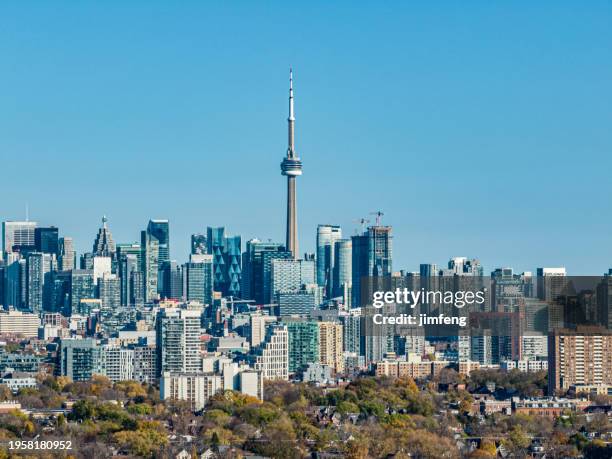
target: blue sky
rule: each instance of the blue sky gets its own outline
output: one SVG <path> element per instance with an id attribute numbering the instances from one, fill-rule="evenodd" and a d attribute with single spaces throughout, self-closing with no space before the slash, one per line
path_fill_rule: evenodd
<path id="1" fill-rule="evenodd" d="M 295 68 L 297 150 L 304 162 L 304 175 L 298 181 L 300 248 L 313 251 L 317 223 L 342 224 L 346 236 L 355 233 L 357 219 L 381 208 L 384 222 L 395 227 L 394 269 L 416 270 L 421 262 L 445 263 L 450 256 L 480 257 L 487 270 L 504 265 L 520 270 L 565 264 L 570 274 L 598 274 L 612 266 L 612 135 L 612 5 L 608 2 L 325 2 L 61 2 L 3 2 L 0 6 L 0 219 L 21 219 L 28 201 L 31 219 L 58 226 L 63 234 L 74 236 L 79 252 L 89 250 L 104 213 L 117 242 L 135 242 L 150 217 L 171 219 L 172 258 L 186 259 L 190 234 L 218 224 L 247 238 L 284 240 L 285 183 L 278 168 L 286 149 L 288 67 Z"/>

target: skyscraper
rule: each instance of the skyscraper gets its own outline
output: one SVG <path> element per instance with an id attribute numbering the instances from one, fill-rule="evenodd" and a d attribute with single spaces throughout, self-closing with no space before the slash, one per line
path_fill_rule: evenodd
<path id="1" fill-rule="evenodd" d="M 326 298 L 331 298 L 333 289 L 333 280 L 335 261 L 335 242 L 342 238 L 342 232 L 340 227 L 335 225 L 324 225 L 320 224 L 317 228 L 316 269 L 316 281 L 318 285 L 324 288 Z"/>
<path id="2" fill-rule="evenodd" d="M 116 250 L 114 241 L 111 233 L 108 227 L 108 220 L 106 216 L 103 216 L 102 221 L 102 226 L 99 230 L 94 242 L 93 249 L 93 255 L 96 256 L 109 257 L 113 258 Z"/>
<path id="3" fill-rule="evenodd" d="M 203 304 L 212 304 L 213 298 L 213 256 L 206 254 L 191 254 L 189 262 L 184 265 L 183 272 L 185 286 L 184 290 L 187 301 L 198 301 Z"/>
<path id="4" fill-rule="evenodd" d="M 95 290 L 93 270 L 73 270 L 71 274 L 70 305 L 71 313 L 77 313 L 81 300 L 93 299 L 95 296 Z"/>
<path id="5" fill-rule="evenodd" d="M 52 255 L 39 252 L 33 252 L 28 255 L 27 260 L 27 291 L 28 307 L 30 311 L 36 314 L 41 314 L 49 304 L 51 299 L 51 289 L 52 285 L 51 278 L 51 273 L 54 268 L 54 259 Z"/>
<path id="6" fill-rule="evenodd" d="M 141 261 L 142 255 L 142 251 L 140 243 L 128 243 L 126 244 L 117 244 L 116 250 L 117 252 L 117 260 L 120 261 L 127 255 L 132 255 L 136 256 L 138 269 L 140 269 L 142 260 Z"/>
<path id="7" fill-rule="evenodd" d="M 207 252 L 213 256 L 214 278 L 214 290 L 222 292 L 223 296 L 239 296 L 240 292 L 242 271 L 241 266 L 241 236 L 226 236 L 224 227 L 207 227 Z"/>
<path id="8" fill-rule="evenodd" d="M 309 260 L 292 260 L 274 259 L 271 264 L 271 278 L 272 284 L 271 289 L 273 296 L 280 292 L 287 292 L 300 290 L 302 286 L 314 284 L 314 262 Z"/>
<path id="9" fill-rule="evenodd" d="M 191 234 L 191 254 L 197 255 L 206 254 L 207 252 L 207 242 L 206 235 L 202 234 Z"/>
<path id="10" fill-rule="evenodd" d="M 4 307 L 11 306 L 18 310 L 22 310 L 26 308 L 27 302 L 27 264 L 25 259 L 19 259 L 8 263 L 6 267 L 4 283 Z"/>
<path id="11" fill-rule="evenodd" d="M 6 221 L 2 223 L 2 246 L 3 256 L 14 251 L 14 250 L 21 251 L 22 248 L 29 248 L 30 252 L 34 250 L 35 242 L 35 229 L 38 223 L 29 221 Z"/>
<path id="12" fill-rule="evenodd" d="M 359 307 L 365 304 L 371 298 L 367 295 L 363 295 L 369 291 L 365 288 L 369 286 L 361 283 L 371 277 L 384 277 L 391 276 L 392 272 L 392 228 L 389 226 L 371 226 L 361 235 L 352 236 L 352 307 Z"/>
<path id="13" fill-rule="evenodd" d="M 117 244 L 117 252 L 118 270 L 121 281 L 121 303 L 123 306 L 143 304 L 144 299 L 144 289 L 142 267 L 142 252 L 141 245 L 137 243 L 129 244 Z"/>
<path id="14" fill-rule="evenodd" d="M 71 275 L 71 271 L 52 271 L 51 278 L 52 285 L 51 290 L 51 299 L 48 311 L 59 312 L 66 314 L 71 311 L 70 304 Z"/>
<path id="15" fill-rule="evenodd" d="M 103 323 L 108 323 L 110 318 L 119 310 L 121 303 L 121 291 L 119 278 L 114 274 L 108 273 L 104 273 L 98 283 L 98 295 L 101 302 L 101 311 Z"/>
<path id="16" fill-rule="evenodd" d="M 163 263 L 170 260 L 170 249 L 169 226 L 169 221 L 165 219 L 157 219 L 155 220 L 150 220 L 148 224 L 147 233 L 158 241 L 159 250 L 158 261 L 158 265 L 161 270 Z"/>
<path id="17" fill-rule="evenodd" d="M 350 306 L 350 294 L 352 282 L 352 239 L 341 239 L 334 242 L 334 260 L 332 284 L 332 297 L 343 297 L 344 299 L 345 305 Z"/>
<path id="18" fill-rule="evenodd" d="M 70 237 L 63 237 L 59 239 L 59 257 L 58 261 L 60 270 L 67 271 L 75 269 L 75 252 L 73 243 L 73 239 Z"/>
<path id="19" fill-rule="evenodd" d="M 287 215 L 286 238 L 286 246 L 288 251 L 292 253 L 294 259 L 297 259 L 299 254 L 297 222 L 296 177 L 302 175 L 302 163 L 295 151 L 295 135 L 294 128 L 295 120 L 294 113 L 293 84 L 292 71 L 290 71 L 289 109 L 288 126 L 288 146 L 286 158 L 284 158 L 281 164 L 281 174 L 287 176 Z"/>
<path id="20" fill-rule="evenodd" d="M 163 263 L 161 270 L 160 281 L 161 279 L 160 293 L 162 298 L 180 300 L 183 298 L 183 273 L 182 266 L 178 264 L 174 259 Z"/>
<path id="21" fill-rule="evenodd" d="M 257 239 L 252 239 L 247 242 L 245 251 L 242 256 L 241 296 L 245 299 L 253 299 L 258 304 L 263 304 L 270 299 L 265 296 L 264 273 L 266 269 L 264 265 L 267 261 L 267 272 L 270 273 L 271 265 L 271 258 L 263 256 L 266 254 L 281 254 L 280 257 L 289 258 L 290 254 L 286 252 L 283 244 L 274 242 L 264 242 Z M 268 291 L 270 290 L 268 283 Z"/>
<path id="22" fill-rule="evenodd" d="M 139 274 L 139 268 L 137 256 L 134 254 L 121 254 L 119 257 L 119 271 L 121 290 L 121 306 L 127 306 L 132 304 L 132 299 L 135 297 L 133 289 L 133 273 L 138 272 Z M 142 296 L 142 292 L 139 292 L 139 296 Z"/>
<path id="23" fill-rule="evenodd" d="M 47 253 L 56 255 L 56 257 L 59 256 L 59 248 L 58 227 L 36 227 L 35 230 L 35 248 L 37 252 Z"/>
<path id="24" fill-rule="evenodd" d="M 539 299 L 546 301 L 555 301 L 559 295 L 562 295 L 569 283 L 568 279 L 566 277 L 566 271 L 565 267 L 556 267 L 554 268 L 537 268 L 537 295 Z"/>
<path id="25" fill-rule="evenodd" d="M 159 241 L 148 231 L 144 229 L 141 233 L 141 269 L 143 280 L 143 297 L 146 302 L 151 302 L 158 298 L 158 284 L 159 250 Z"/>

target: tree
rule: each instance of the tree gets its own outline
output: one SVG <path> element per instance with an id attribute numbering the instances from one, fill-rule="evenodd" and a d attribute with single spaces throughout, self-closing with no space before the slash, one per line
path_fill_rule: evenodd
<path id="1" fill-rule="evenodd" d="M 7 401 L 12 399 L 12 393 L 10 389 L 5 385 L 0 385 L 0 401 Z"/>
<path id="2" fill-rule="evenodd" d="M 68 419 L 72 421 L 82 421 L 86 419 L 90 419 L 94 417 L 96 412 L 95 407 L 93 403 L 87 400 L 80 400 L 75 402 L 70 413 L 68 415 Z"/>

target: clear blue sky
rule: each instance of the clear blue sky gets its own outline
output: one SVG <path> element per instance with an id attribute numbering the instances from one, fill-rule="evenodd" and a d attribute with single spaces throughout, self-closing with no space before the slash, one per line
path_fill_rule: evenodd
<path id="1" fill-rule="evenodd" d="M 60 227 L 61 233 L 75 237 L 78 251 L 90 250 L 103 213 L 118 243 L 136 241 L 149 218 L 170 218 L 173 259 L 186 259 L 190 234 L 218 224 L 247 238 L 284 240 L 286 186 L 278 167 L 286 148 L 288 67 L 295 72 L 297 149 L 304 162 L 304 175 L 298 181 L 300 248 L 313 251 L 317 222 L 342 224 L 345 234 L 354 234 L 356 219 L 382 208 L 385 222 L 395 227 L 394 269 L 416 270 L 421 262 L 445 263 L 450 256 L 480 257 L 487 270 L 504 265 L 520 270 L 565 264 L 571 274 L 598 274 L 612 266 L 612 7 L 610 2 L 276 2 L 55 2 L 1 2 L 0 16 L 0 219 L 21 219 L 28 201 L 31 219 Z"/>

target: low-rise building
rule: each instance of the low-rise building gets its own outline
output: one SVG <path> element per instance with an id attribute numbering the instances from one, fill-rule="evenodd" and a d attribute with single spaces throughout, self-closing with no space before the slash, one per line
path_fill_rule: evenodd
<path id="1" fill-rule="evenodd" d="M 29 338 L 38 336 L 38 329 L 40 326 L 40 319 L 37 314 L 27 313 L 20 311 L 4 311 L 0 312 L 0 335 L 6 334 L 9 335 L 17 335 Z"/>
<path id="2" fill-rule="evenodd" d="M 263 399 L 263 373 L 232 362 L 224 364 L 221 373 L 208 372 L 192 373 L 178 373 L 164 372 L 160 380 L 160 396 L 162 400 L 172 399 L 183 400 L 190 402 L 192 409 L 197 410 L 203 409 L 212 396 L 225 390 L 234 390 L 259 399 Z"/>
<path id="3" fill-rule="evenodd" d="M 513 403 L 514 410 L 516 414 L 525 414 L 539 416 L 545 416 L 553 418 L 559 416 L 566 411 L 582 411 L 588 406 L 590 402 L 583 400 L 579 400 L 559 398 L 541 398 L 535 399 L 514 400 Z"/>
<path id="4" fill-rule="evenodd" d="M 528 360 L 524 359 L 522 360 L 505 360 L 500 363 L 500 368 L 509 371 L 516 369 L 523 372 L 533 372 L 544 371 L 548 369 L 548 360 Z"/>
<path id="5" fill-rule="evenodd" d="M 37 388 L 37 382 L 35 378 L 30 376 L 24 375 L 13 374 L 9 374 L 0 378 L 0 385 L 4 385 L 8 387 L 14 394 L 18 393 L 20 389 L 29 388 Z"/>
<path id="6" fill-rule="evenodd" d="M 319 384 L 328 384 L 333 381 L 332 374 L 332 370 L 329 365 L 325 365 L 318 363 L 308 363 L 302 373 L 302 378 L 301 378 L 303 382 Z"/>
<path id="7" fill-rule="evenodd" d="M 398 359 L 386 359 L 375 364 L 375 372 L 376 376 L 409 377 L 415 379 L 431 377 L 437 375 L 441 370 L 449 365 L 449 362 L 441 361 L 436 361 L 422 360 L 420 356 L 414 355 L 410 355 L 408 360 Z"/>

